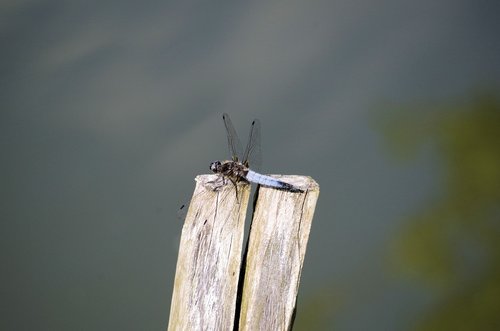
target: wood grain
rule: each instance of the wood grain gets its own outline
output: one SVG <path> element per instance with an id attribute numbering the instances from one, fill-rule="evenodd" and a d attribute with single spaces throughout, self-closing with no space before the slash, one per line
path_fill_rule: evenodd
<path id="1" fill-rule="evenodd" d="M 236 298 L 242 251 L 242 244 L 244 232 L 244 222 L 249 199 L 250 185 L 246 184 L 239 184 L 237 197 L 233 184 L 226 185 L 217 192 L 213 191 L 210 182 L 216 179 L 216 175 L 201 175 L 196 178 L 196 186 L 183 227 L 179 249 L 169 321 L 168 330 L 232 330 L 235 317 Z"/>
<path id="2" fill-rule="evenodd" d="M 239 326 L 239 330 L 288 330 L 292 328 L 301 272 L 315 207 L 319 194 L 319 186 L 312 178 L 300 176 L 274 176 L 284 181 L 306 189 L 304 193 L 294 193 L 270 188 L 260 187 L 250 231 L 245 273 L 243 287 Z"/>

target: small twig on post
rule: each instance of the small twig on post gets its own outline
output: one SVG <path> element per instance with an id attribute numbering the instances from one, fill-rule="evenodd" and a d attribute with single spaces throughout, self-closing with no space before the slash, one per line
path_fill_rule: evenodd
<path id="1" fill-rule="evenodd" d="M 196 186 L 183 227 L 182 232 L 172 298 L 168 330 L 232 330 L 234 322 L 237 288 L 241 262 L 241 255 L 244 230 L 244 221 L 248 204 L 250 189 L 250 185 L 244 184 L 238 184 L 238 193 L 236 197 L 234 185 L 226 185 L 214 192 L 209 184 L 218 177 L 214 175 L 203 175 L 196 178 Z"/>
<path id="2" fill-rule="evenodd" d="M 294 316 L 301 272 L 314 211 L 319 194 L 319 186 L 312 178 L 300 176 L 275 176 L 282 180 L 300 187 L 307 187 L 304 193 L 294 193 L 270 188 L 260 187 L 250 231 L 240 313 L 239 330 L 291 330 Z"/>

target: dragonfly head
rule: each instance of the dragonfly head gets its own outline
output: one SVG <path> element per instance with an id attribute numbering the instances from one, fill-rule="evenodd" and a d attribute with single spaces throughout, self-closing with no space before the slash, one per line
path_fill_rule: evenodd
<path id="1" fill-rule="evenodd" d="M 221 167 L 222 165 L 220 161 L 215 161 L 210 164 L 210 170 L 215 173 L 220 173 L 221 171 Z"/>

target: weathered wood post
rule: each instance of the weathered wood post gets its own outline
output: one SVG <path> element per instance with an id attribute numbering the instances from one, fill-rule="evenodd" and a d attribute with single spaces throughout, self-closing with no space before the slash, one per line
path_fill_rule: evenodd
<path id="1" fill-rule="evenodd" d="M 309 177 L 299 176 L 275 176 L 305 190 L 301 194 L 272 188 L 260 187 L 251 225 L 245 260 L 242 265 L 241 257 L 245 215 L 249 199 L 250 185 L 238 184 L 238 199 L 233 185 L 226 185 L 217 192 L 212 191 L 208 182 L 214 179 L 214 175 L 197 176 L 197 183 L 182 232 L 169 320 L 168 330 L 290 330 L 292 326 L 301 272 L 313 216 L 319 192 L 319 185 Z M 238 287 L 241 292 L 237 298 Z"/>
<path id="2" fill-rule="evenodd" d="M 309 177 L 297 176 L 275 176 L 281 180 L 299 187 L 306 187 L 305 192 L 300 194 L 264 187 L 260 187 L 252 221 L 247 252 L 245 272 L 240 313 L 239 330 L 291 330 L 293 322 L 301 273 L 315 207 L 319 194 L 319 185 Z"/>
<path id="3" fill-rule="evenodd" d="M 216 179 L 216 175 L 203 175 L 196 178 L 196 186 L 183 227 L 180 244 L 172 297 L 168 330 L 232 330 L 234 322 L 238 281 L 240 270 L 244 229 L 244 222 L 249 199 L 250 185 L 246 184 L 239 184 L 237 198 L 233 185 L 225 185 L 215 193 L 209 183 Z"/>

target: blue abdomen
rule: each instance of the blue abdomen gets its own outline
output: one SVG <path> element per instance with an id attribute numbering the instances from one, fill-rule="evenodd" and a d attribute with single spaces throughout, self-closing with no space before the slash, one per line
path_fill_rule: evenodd
<path id="1" fill-rule="evenodd" d="M 260 174 L 255 172 L 251 170 L 249 170 L 246 176 L 246 179 L 251 182 L 262 185 L 267 186 L 274 187 L 287 190 L 294 192 L 301 192 L 303 191 L 299 189 L 290 184 L 280 181 L 272 177 Z"/>

